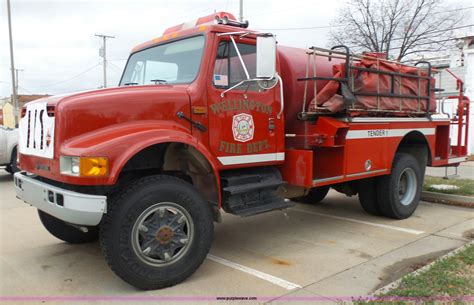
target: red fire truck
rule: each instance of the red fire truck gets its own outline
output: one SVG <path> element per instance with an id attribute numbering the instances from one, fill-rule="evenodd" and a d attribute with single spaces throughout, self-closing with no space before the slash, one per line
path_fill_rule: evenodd
<path id="1" fill-rule="evenodd" d="M 44 98 L 28 104 L 22 109 L 20 124 L 19 162 L 22 172 L 15 174 L 17 197 L 38 209 L 40 220 L 53 236 L 70 243 L 83 243 L 99 239 L 104 255 L 112 270 L 125 281 L 142 289 L 155 289 L 177 284 L 192 274 L 204 260 L 211 245 L 214 222 L 219 222 L 221 210 L 243 217 L 294 206 L 291 197 L 300 202 L 316 204 L 324 199 L 330 187 L 348 195 L 358 195 L 363 209 L 368 213 L 398 219 L 409 217 L 417 209 L 426 166 L 456 165 L 466 160 L 469 101 L 463 94 L 462 81 L 458 80 L 459 94 L 448 98 L 458 100 L 457 115 L 447 118 L 436 118 L 436 87 L 432 77 L 436 71 L 425 61 L 412 67 L 389 61 L 380 54 L 353 55 L 345 45 L 323 50 L 315 47 L 308 50 L 278 46 L 273 35 L 249 30 L 229 13 L 217 13 L 167 29 L 162 36 L 135 47 L 130 55 L 118 87 Z M 450 138 L 451 129 L 457 130 L 457 137 Z"/>

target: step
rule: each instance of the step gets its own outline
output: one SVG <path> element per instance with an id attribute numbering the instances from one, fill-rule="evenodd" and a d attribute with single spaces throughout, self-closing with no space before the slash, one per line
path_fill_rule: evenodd
<path id="1" fill-rule="evenodd" d="M 282 209 L 292 206 L 292 204 L 285 202 L 283 198 L 278 195 L 278 189 L 287 183 L 282 180 L 278 169 L 271 167 L 261 167 L 263 168 L 240 169 L 229 171 L 221 174 L 221 180 L 223 200 L 223 209 L 227 212 L 245 217 L 262 213 L 273 210 Z"/>
<path id="2" fill-rule="evenodd" d="M 242 217 L 246 217 L 255 215 L 275 210 L 282 210 L 290 207 L 294 207 L 296 204 L 290 201 L 286 201 L 281 198 L 275 198 L 276 200 L 251 205 L 241 206 L 234 210 L 233 209 L 233 214 L 238 215 Z"/>
<path id="3" fill-rule="evenodd" d="M 265 180 L 258 182 L 249 184 L 233 185 L 228 186 L 223 188 L 223 192 L 227 192 L 231 195 L 239 194 L 257 190 L 272 188 L 277 188 L 282 185 L 286 183 L 281 180 L 275 179 L 265 179 Z"/>
<path id="4" fill-rule="evenodd" d="M 263 172 L 261 173 L 254 174 L 250 173 L 241 173 L 237 175 L 227 174 L 222 174 L 220 178 L 224 181 L 226 181 L 227 185 L 232 185 L 249 184 L 259 182 L 264 179 L 268 179 L 270 177 L 268 173 Z"/>

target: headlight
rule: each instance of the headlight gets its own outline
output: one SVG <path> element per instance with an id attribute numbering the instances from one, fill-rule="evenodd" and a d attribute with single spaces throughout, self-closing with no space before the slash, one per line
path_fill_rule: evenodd
<path id="1" fill-rule="evenodd" d="M 105 157 L 82 157 L 60 156 L 60 170 L 61 174 L 74 176 L 97 177 L 106 176 L 108 173 L 108 159 Z"/>

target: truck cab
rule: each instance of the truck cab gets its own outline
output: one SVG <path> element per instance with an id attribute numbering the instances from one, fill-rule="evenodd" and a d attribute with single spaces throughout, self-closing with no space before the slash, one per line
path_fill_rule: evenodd
<path id="1" fill-rule="evenodd" d="M 368 69 L 350 66 L 349 52 L 327 51 L 323 60 L 307 50 L 278 46 L 273 35 L 247 29 L 248 23 L 237 22 L 233 15 L 221 12 L 167 29 L 162 36 L 141 44 L 132 50 L 118 86 L 114 87 L 40 99 L 26 105 L 21 111 L 19 149 L 19 165 L 22 171 L 14 175 L 17 197 L 38 209 L 40 220 L 51 234 L 69 243 L 82 243 L 100 239 L 102 250 L 113 271 L 125 281 L 141 289 L 157 289 L 177 284 L 193 273 L 205 258 L 210 248 L 214 223 L 221 220 L 221 210 L 244 217 L 294 206 L 289 197 L 312 203 L 320 202 L 331 187 L 348 195 L 358 195 L 363 208 L 369 213 L 399 219 L 409 217 L 418 206 L 425 165 L 440 166 L 465 161 L 467 140 L 452 148 L 449 137 L 450 120 L 434 120 L 419 115 L 430 114 L 429 101 L 424 107 L 419 103 L 417 111 L 401 117 L 350 117 L 351 113 L 361 113 L 360 109 L 351 110 L 346 95 L 361 94 L 345 87 L 350 80 L 333 74 L 335 65 L 344 65 L 348 69 Z M 317 102 L 318 93 L 337 84 L 342 87 L 334 90 L 348 106 L 346 112 L 331 113 L 318 106 L 308 112 L 305 101 Z M 468 117 L 468 99 L 461 94 L 458 98 L 461 112 L 459 123 Z M 417 76 L 396 72 L 382 72 L 393 77 L 418 77 L 419 82 L 432 80 L 417 70 Z M 431 89 L 428 85 L 428 96 L 405 94 L 402 99 L 431 100 Z M 314 76 L 309 75 L 307 63 L 314 67 Z M 385 109 L 370 109 L 386 114 Z M 377 92 L 377 98 L 389 95 Z M 401 98 L 391 92 L 389 98 Z M 308 87 L 309 80 L 315 87 Z"/>
<path id="2" fill-rule="evenodd" d="M 76 186 L 115 185 L 119 179 L 120 174 L 141 165 L 135 164 L 148 152 L 143 150 L 156 144 L 169 142 L 187 144 L 194 153 L 206 159 L 208 169 L 216 174 L 217 170 L 236 168 L 250 164 L 268 165 L 283 161 L 284 145 L 283 105 L 280 91 L 261 87 L 256 80 L 256 34 L 239 27 L 214 23 L 213 15 L 198 22 L 195 27 L 176 31 L 176 27 L 166 30 L 163 36 L 135 47 L 129 58 L 118 87 L 84 92 L 63 96 L 40 99 L 23 108 L 21 123 L 22 136 L 20 145 L 22 153 L 20 159 L 24 171 L 52 180 Z M 275 77 L 260 77 L 259 83 L 275 82 Z M 229 34 L 237 28 L 241 33 Z M 229 15 L 222 13 L 216 17 Z"/>
<path id="3" fill-rule="evenodd" d="M 166 189 L 178 187 L 172 194 L 156 190 L 152 192 L 168 198 L 165 204 L 159 201 L 152 211 L 141 211 L 139 229 L 132 225 L 131 230 L 152 230 L 151 215 L 168 223 L 158 228 L 152 237 L 143 235 L 141 231 L 130 236 L 133 246 L 129 248 L 140 262 L 154 266 L 166 266 L 188 251 L 191 237 L 199 241 L 197 253 L 207 253 L 211 242 L 212 222 L 219 220 L 224 194 L 221 190 L 220 171 L 281 164 L 284 160 L 283 98 L 277 84 L 275 39 L 272 35 L 261 36 L 237 22 L 231 14 L 219 13 L 199 19 L 190 29 L 186 24 L 168 29 L 162 36 L 133 48 L 118 87 L 45 98 L 30 103 L 22 110 L 20 124 L 19 162 L 22 172 L 15 176 L 17 197 L 38 208 L 40 219 L 48 231 L 58 238 L 71 243 L 88 242 L 97 238 L 99 234 L 112 236 L 116 225 L 123 225 L 123 221 L 114 216 L 114 209 L 127 206 L 119 203 L 121 190 L 148 185 Z M 245 184 L 226 181 L 232 193 L 243 194 L 255 181 L 254 169 L 250 168 Z M 283 184 L 280 173 L 272 169 L 262 171 L 267 186 L 273 191 Z M 196 253 L 180 262 L 187 274 L 197 268 L 195 261 L 201 262 L 205 257 Z M 257 40 L 263 41 L 261 55 L 274 57 L 269 64 L 257 71 Z M 189 211 L 173 203 L 182 199 L 169 199 L 167 196 L 182 196 L 188 192 L 195 211 Z M 275 202 L 276 196 L 270 191 L 266 198 L 269 204 L 265 210 L 288 206 L 281 197 Z M 146 289 L 167 286 L 168 284 L 134 280 L 133 285 Z M 157 241 L 166 248 L 140 249 L 149 239 Z M 117 274 L 130 283 L 129 269 Z M 107 214 L 114 223 L 108 225 Z M 226 209 L 232 212 L 232 207 L 226 204 Z"/>

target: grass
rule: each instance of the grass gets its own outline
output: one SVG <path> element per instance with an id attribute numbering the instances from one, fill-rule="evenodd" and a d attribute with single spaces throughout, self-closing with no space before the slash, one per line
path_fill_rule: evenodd
<path id="1" fill-rule="evenodd" d="M 423 189 L 426 191 L 442 193 L 448 194 L 452 194 L 468 196 L 474 196 L 474 180 L 466 179 L 444 179 L 440 177 L 425 176 L 424 185 Z M 442 190 L 431 187 L 432 185 L 436 185 L 438 184 L 454 185 L 459 187 L 458 189 Z"/>
<path id="2" fill-rule="evenodd" d="M 383 300 L 383 303 L 398 304 L 416 303 L 423 302 L 423 304 L 454 303 L 463 304 L 462 296 L 472 297 L 474 294 L 474 244 L 471 244 L 463 250 L 455 255 L 445 259 L 436 262 L 427 270 L 418 274 L 405 276 L 398 287 L 386 293 L 375 296 L 385 300 L 394 300 L 389 302 Z M 356 304 L 380 304 L 382 301 L 357 301 Z M 440 298 L 449 298 L 449 301 L 443 300 Z M 397 296 L 400 300 L 396 300 Z"/>

